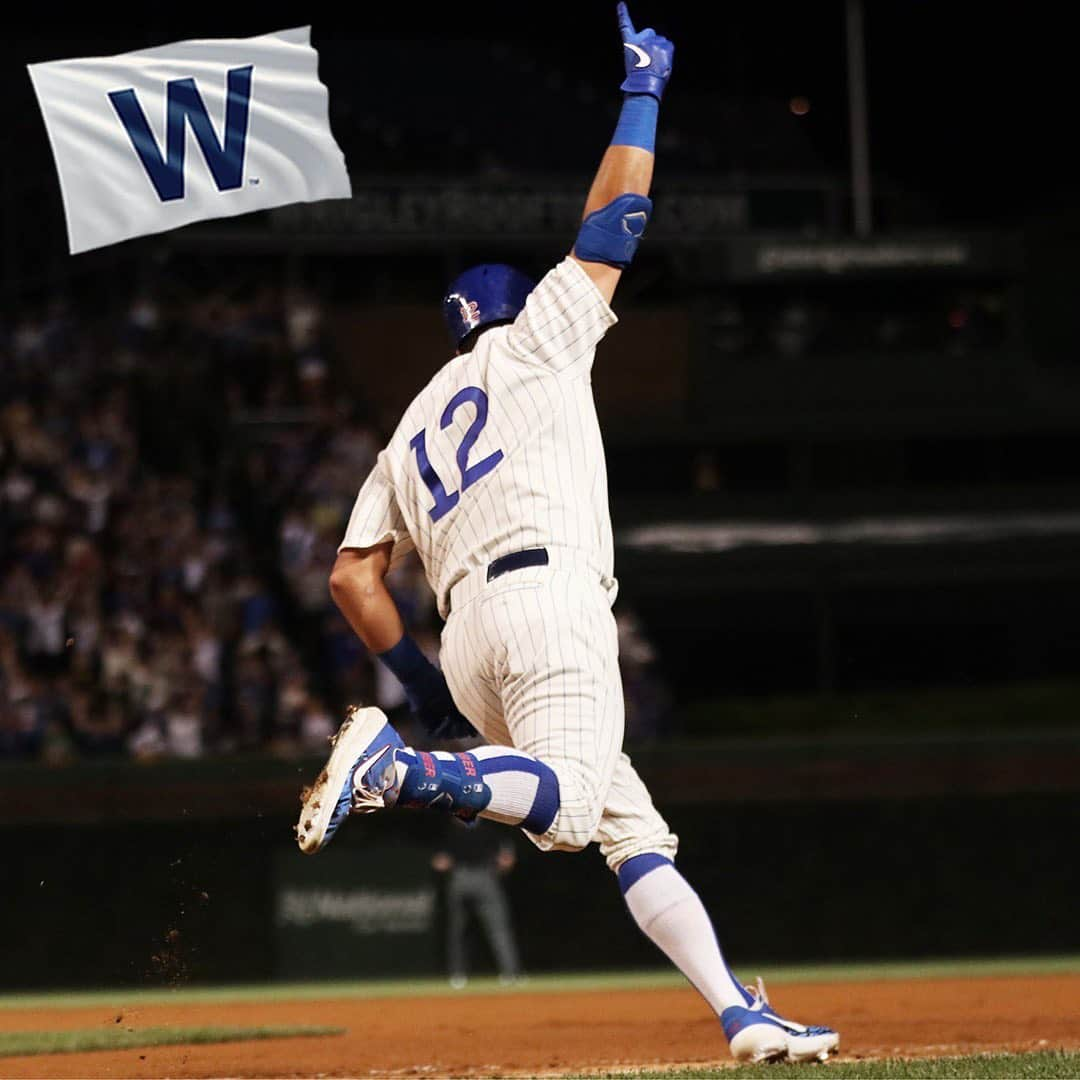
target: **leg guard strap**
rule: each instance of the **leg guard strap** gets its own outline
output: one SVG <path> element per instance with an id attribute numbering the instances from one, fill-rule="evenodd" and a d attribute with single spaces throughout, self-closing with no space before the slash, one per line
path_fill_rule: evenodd
<path id="1" fill-rule="evenodd" d="M 396 802 L 398 806 L 413 808 L 435 808 L 442 809 L 466 821 L 472 821 L 490 802 L 492 793 L 481 777 L 476 759 L 466 752 L 453 755 L 436 754 L 420 751 L 398 751 L 397 760 L 407 765 Z"/>

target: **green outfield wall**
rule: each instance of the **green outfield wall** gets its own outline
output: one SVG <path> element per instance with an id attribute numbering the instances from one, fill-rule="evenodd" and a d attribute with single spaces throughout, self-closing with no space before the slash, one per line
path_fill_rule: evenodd
<path id="1" fill-rule="evenodd" d="M 325 853 L 314 859 L 301 856 L 292 843 L 293 805 L 311 763 L 250 760 L 149 766 L 89 764 L 53 770 L 30 766 L 3 768 L 0 913 L 5 927 L 0 988 L 179 986 L 237 981 L 437 975 L 444 970 L 445 882 L 429 865 L 442 836 L 439 818 L 403 812 L 353 820 Z M 845 752 L 792 744 L 700 747 L 637 755 L 681 844 L 678 864 L 704 898 L 732 961 L 778 963 L 1078 952 L 1080 925 L 1071 917 L 1080 888 L 1080 784 L 1075 744 L 1063 738 L 1005 745 L 914 744 L 850 744 Z M 625 916 L 616 883 L 595 849 L 576 855 L 539 853 L 514 833 L 519 862 L 506 881 L 525 967 L 531 972 L 646 967 L 665 962 Z M 486 946 L 478 934 L 473 941 L 476 970 L 492 969 Z"/>

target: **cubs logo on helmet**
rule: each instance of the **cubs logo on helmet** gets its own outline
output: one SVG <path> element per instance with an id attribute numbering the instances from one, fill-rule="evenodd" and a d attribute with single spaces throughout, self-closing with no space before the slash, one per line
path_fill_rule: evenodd
<path id="1" fill-rule="evenodd" d="M 525 305 L 526 299 L 535 286 L 535 282 L 519 270 L 504 264 L 481 264 L 465 271 L 452 282 L 444 297 L 444 315 L 452 341 L 456 345 L 475 329 L 495 322 L 514 319 Z"/>

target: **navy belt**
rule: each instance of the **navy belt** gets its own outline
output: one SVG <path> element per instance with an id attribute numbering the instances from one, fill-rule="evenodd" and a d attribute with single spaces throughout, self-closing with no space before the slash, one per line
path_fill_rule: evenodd
<path id="1" fill-rule="evenodd" d="M 486 577 L 488 582 L 508 572 L 531 566 L 545 566 L 549 564 L 549 556 L 546 548 L 535 548 L 512 553 L 501 557 L 491 562 L 488 567 Z"/>

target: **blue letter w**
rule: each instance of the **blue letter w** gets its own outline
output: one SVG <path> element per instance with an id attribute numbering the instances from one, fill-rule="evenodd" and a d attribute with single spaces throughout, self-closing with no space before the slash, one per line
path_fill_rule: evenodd
<path id="1" fill-rule="evenodd" d="M 151 131 L 144 112 L 133 89 L 111 91 L 108 95 L 159 197 L 163 202 L 182 199 L 184 195 L 185 122 L 189 122 L 219 192 L 241 187 L 248 120 L 252 66 L 233 69 L 228 71 L 224 143 L 219 142 L 193 78 L 176 79 L 167 83 L 166 154 L 164 158 Z"/>

